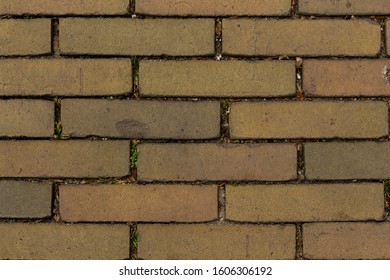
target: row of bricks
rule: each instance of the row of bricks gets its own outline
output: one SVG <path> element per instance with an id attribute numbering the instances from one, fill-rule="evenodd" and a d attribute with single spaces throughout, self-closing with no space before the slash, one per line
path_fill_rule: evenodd
<path id="1" fill-rule="evenodd" d="M 59 20 L 59 53 L 67 55 L 135 55 L 206 56 L 215 54 L 215 19 L 141 19 L 111 18 L 64 18 Z M 381 50 L 381 27 L 379 23 L 368 20 L 345 20 L 339 19 L 303 20 L 281 20 L 223 19 L 222 24 L 222 54 L 231 55 L 258 56 L 276 56 L 280 55 L 303 56 L 378 56 Z M 0 46 L 0 55 L 6 56 L 13 55 L 43 55 L 52 53 L 52 23 L 50 19 L 7 19 L 0 21 L 0 26 L 2 42 Z M 390 37 L 390 21 L 386 22 L 387 39 Z M 390 40 L 387 40 L 387 50 L 390 52 Z"/>
<path id="2" fill-rule="evenodd" d="M 296 67 L 294 61 L 241 61 L 237 60 L 227 61 L 195 60 L 174 61 L 166 60 L 139 60 L 138 78 L 139 96 L 144 97 L 233 97 L 241 98 L 248 97 L 289 97 L 296 96 Z M 41 96 L 45 95 L 68 96 L 110 96 L 131 94 L 133 86 L 133 75 L 131 59 L 1 59 L 0 64 L 0 96 Z M 390 96 L 390 60 L 386 59 L 342 60 L 328 60 L 304 59 L 302 66 L 302 89 L 306 97 L 313 97 Z"/>
<path id="3" fill-rule="evenodd" d="M 138 158 L 137 177 L 139 181 L 147 182 L 154 181 L 287 181 L 297 179 L 297 145 L 292 143 L 235 144 L 195 143 L 182 144 L 166 143 L 158 144 L 144 143 L 137 146 Z M 120 177 L 129 175 L 130 163 L 130 142 L 121 140 L 115 141 L 87 141 L 83 140 L 61 141 L 0 141 L 0 177 L 76 178 Z M 390 155 L 390 142 L 332 142 L 304 143 L 304 158 L 305 178 L 310 180 L 390 179 L 390 163 L 388 159 Z"/>
<path id="4" fill-rule="evenodd" d="M 221 110 L 220 101 L 169 101 L 70 99 L 66 99 L 61 101 L 61 113 L 62 133 L 67 136 L 76 137 L 96 136 L 105 137 L 145 139 L 215 139 L 221 136 L 220 128 Z M 229 123 L 231 139 L 277 139 L 312 138 L 375 138 L 388 136 L 389 132 L 388 115 L 388 104 L 383 101 L 303 101 L 266 102 L 235 102 L 230 105 Z M 54 102 L 42 100 L 29 100 L 14 99 L 10 100 L 0 100 L 0 135 L 10 137 L 51 137 L 53 133 L 55 109 Z"/>
<path id="5" fill-rule="evenodd" d="M 197 16 L 221 16 L 232 15 L 241 16 L 245 15 L 260 16 L 285 16 L 291 14 L 292 0 L 248 0 L 244 1 L 236 0 L 188 0 L 184 2 L 173 0 L 135 0 L 135 13 L 143 15 L 186 16 L 190 15 Z M 26 3 L 24 0 L 2 0 L 0 7 L 0 15 L 20 15 L 29 14 L 60 15 L 124 15 L 129 13 L 130 0 L 64 0 L 60 1 L 46 0 L 31 0 Z M 299 0 L 297 13 L 313 15 L 374 15 L 390 14 L 390 6 L 387 0 L 352 0 L 333 1 L 331 0 Z"/>
<path id="6" fill-rule="evenodd" d="M 244 185 L 238 186 L 226 185 L 226 219 L 230 221 L 249 222 L 298 222 L 383 220 L 385 215 L 384 206 L 384 186 L 380 183 L 371 183 L 363 184 L 352 183 L 348 184 L 322 184 Z M 218 219 L 218 186 L 214 185 L 59 185 L 59 209 L 62 220 L 69 222 L 200 222 L 214 221 Z M 0 181 L 0 218 L 41 218 L 51 216 L 52 194 L 52 185 L 47 183 L 36 183 L 21 181 Z"/>
<path id="7" fill-rule="evenodd" d="M 294 259 L 296 255 L 296 229 L 294 225 L 245 225 L 191 224 L 139 224 L 137 228 L 139 236 L 138 243 L 138 257 L 144 259 Z M 16 224 L 0 224 L 0 259 L 122 259 L 129 258 L 130 236 L 129 227 L 125 225 L 101 225 L 81 224 L 73 225 L 39 224 Z M 390 238 L 388 233 L 390 229 L 390 223 L 359 223 L 323 223 L 303 224 L 302 234 L 303 238 L 303 257 L 311 259 L 390 259 Z"/>

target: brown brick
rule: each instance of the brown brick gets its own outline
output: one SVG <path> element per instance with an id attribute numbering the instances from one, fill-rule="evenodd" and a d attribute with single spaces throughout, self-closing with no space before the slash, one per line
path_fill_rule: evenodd
<path id="1" fill-rule="evenodd" d="M 303 253 L 305 258 L 316 259 L 390 259 L 390 223 L 315 223 L 313 224 L 307 224 L 303 225 Z"/>
<path id="2" fill-rule="evenodd" d="M 4 141 L 0 142 L 0 153 L 2 156 L 0 159 L 0 177 L 110 177 L 123 176 L 127 175 L 129 170 L 130 146 L 129 141 L 82 141 L 77 140 L 73 141 Z"/>
<path id="3" fill-rule="evenodd" d="M 390 55 L 390 22 L 388 19 L 386 22 L 386 29 L 385 27 L 386 33 L 386 46 L 387 54 Z M 386 78 L 390 79 L 390 73 L 389 69 L 386 69 L 385 73 L 384 73 L 386 76 Z"/>
<path id="4" fill-rule="evenodd" d="M 306 96 L 332 97 L 333 96 L 390 96 L 390 76 L 387 75 L 390 70 L 390 60 L 383 59 L 377 60 L 305 60 L 303 63 L 303 89 Z"/>
<path id="5" fill-rule="evenodd" d="M 0 55 L 8 56 L 17 55 L 38 55 L 51 53 L 51 23 L 50 19 L 2 19 L 0 22 L 0 36 L 1 40 L 0 49 Z"/>
<path id="6" fill-rule="evenodd" d="M 198 222 L 216 220 L 218 217 L 218 191 L 217 186 L 162 185 L 129 185 L 105 185 L 101 186 L 97 185 L 65 186 L 60 186 L 60 212 L 63 220 L 72 222 L 83 221 L 118 221 L 122 222 L 137 221 L 168 222 Z"/>
<path id="7" fill-rule="evenodd" d="M 0 136 L 16 136 L 39 137 L 49 137 L 53 135 L 54 129 L 54 103 L 50 101 L 38 100 L 19 100 L 14 99 L 10 100 L 0 100 Z"/>
<path id="8" fill-rule="evenodd" d="M 132 92 L 132 76 L 131 61 L 128 59 L 6 59 L 0 61 L 0 95 L 54 95 L 77 96 L 106 95 L 116 95 Z"/>
<path id="9" fill-rule="evenodd" d="M 253 103 L 243 102 L 232 104 L 229 118 L 230 120 L 230 133 L 232 138 L 332 138 L 369 138 L 380 137 L 388 135 L 388 108 L 386 102 L 346 102 L 332 101 L 310 102 L 294 102 L 257 102 Z"/>
<path id="10" fill-rule="evenodd" d="M 337 19 L 325 20 L 263 20 L 241 19 L 223 19 L 223 53 L 237 55 L 268 55 L 333 56 L 337 55 L 356 56 L 375 56 L 380 52 L 381 33 L 379 24 L 365 20 L 341 20 Z"/>
<path id="11" fill-rule="evenodd" d="M 92 14 L 101 15 L 124 14 L 127 12 L 127 8 L 129 4 L 129 0 L 63 0 L 59 1 L 47 0 L 31 0 L 27 1 L 23 0 L 2 0 L 0 7 L 0 14 L 13 15 L 35 14 L 54 15 Z"/>
<path id="12" fill-rule="evenodd" d="M 107 260 L 112 259 L 123 259 L 129 257 L 129 250 L 130 236 L 129 227 L 124 225 L 90 225 L 86 224 L 74 225 L 42 224 L 3 224 L 0 224 L 0 259 L 28 259 L 32 260 L 47 259 L 49 260 L 54 259 L 90 259 L 94 260 L 99 259 Z"/>
<path id="13" fill-rule="evenodd" d="M 52 185 L 45 183 L 37 183 L 21 181 L 0 181 L 0 217 L 5 218 L 39 218 L 46 217 L 51 215 L 52 193 Z"/>
<path id="14" fill-rule="evenodd" d="M 136 13 L 150 15 L 185 16 L 189 15 L 196 16 L 224 16 L 229 15 L 242 16 L 246 15 L 261 16 L 266 16 L 277 15 L 281 16 L 290 14 L 291 0 L 263 0 L 259 2 L 258 0 L 248 0 L 244 1 L 238 0 L 189 0 L 185 2 L 174 0 L 167 0 L 163 1 L 159 0 L 136 0 Z"/>
<path id="15" fill-rule="evenodd" d="M 379 220 L 383 219 L 384 211 L 384 188 L 382 183 L 373 183 L 371 184 L 337 184 L 271 185 L 227 186 L 226 193 L 226 219 L 237 221 L 262 222 L 275 222 L 342 221 L 368 220 L 372 219 Z"/>
<path id="16" fill-rule="evenodd" d="M 191 260 L 198 259 L 212 260 L 225 259 L 294 259 L 295 255 L 295 230 L 294 226 L 288 225 L 284 226 L 230 225 L 190 224 L 185 225 L 139 224 L 138 229 L 139 234 L 138 257 L 145 259 L 187 259 Z"/>
<path id="17" fill-rule="evenodd" d="M 299 13 L 303 14 L 320 15 L 380 15 L 384 14 L 385 15 L 390 13 L 390 4 L 388 0 L 369 0 L 371 1 L 363 0 L 340 0 L 336 1 L 332 0 L 299 0 Z"/>
<path id="18" fill-rule="evenodd" d="M 220 131 L 220 103 L 207 101 L 203 102 L 152 101 L 118 100 L 89 100 L 72 99 L 62 101 L 61 106 L 63 133 L 75 136 L 97 135 L 111 137 L 162 139 L 160 138 L 189 139 L 200 139 L 215 138 L 219 137 Z"/>
<path id="19" fill-rule="evenodd" d="M 66 18 L 60 20 L 60 51 L 64 54 L 129 55 L 170 55 L 174 56 L 209 55 L 214 53 L 214 41 L 215 23 L 213 19 L 138 19 L 116 18 Z"/>
<path id="20" fill-rule="evenodd" d="M 283 180 L 290 180 L 296 178 L 296 162 L 297 152 L 295 144 L 253 144 L 249 145 L 225 144 L 140 144 L 138 151 L 138 167 L 137 171 L 138 179 L 142 181 L 179 181 L 234 180 L 268 180 L 272 181 Z"/>
<path id="21" fill-rule="evenodd" d="M 308 143 L 304 145 L 305 161 L 305 170 L 307 179 L 390 179 L 390 142 L 346 142 L 342 143 L 332 142 L 330 143 Z"/>
<path id="22" fill-rule="evenodd" d="M 254 62 L 242 61 L 162 61 L 151 60 L 147 61 L 142 60 L 140 63 L 140 93 L 144 96 L 209 96 L 228 97 L 232 96 L 243 97 L 252 97 L 259 96 L 263 97 L 274 96 L 290 96 L 295 94 L 295 63 L 291 61 L 258 61 Z"/>

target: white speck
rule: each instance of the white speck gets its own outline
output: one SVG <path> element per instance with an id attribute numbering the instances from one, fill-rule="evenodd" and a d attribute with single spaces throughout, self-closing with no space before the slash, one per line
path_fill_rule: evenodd
<path id="1" fill-rule="evenodd" d="M 221 54 L 217 54 L 216 56 L 216 60 L 219 61 L 221 60 L 222 56 Z"/>

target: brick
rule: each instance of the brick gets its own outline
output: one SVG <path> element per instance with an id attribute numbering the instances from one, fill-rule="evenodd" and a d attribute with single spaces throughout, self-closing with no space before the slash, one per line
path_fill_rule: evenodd
<path id="1" fill-rule="evenodd" d="M 387 75 L 390 70 L 390 60 L 384 59 L 378 60 L 305 60 L 303 63 L 303 89 L 306 96 L 326 97 L 341 96 L 339 97 L 348 96 L 390 96 L 390 76 Z"/>
<path id="2" fill-rule="evenodd" d="M 290 0 L 264 0 L 260 1 L 256 0 L 248 0 L 244 1 L 236 0 L 191 0 L 184 2 L 173 0 L 167 0 L 163 1 L 157 0 L 137 0 L 135 8 L 136 13 L 149 15 L 182 16 L 225 16 L 229 15 L 240 16 L 250 15 L 255 16 L 284 16 L 290 14 L 291 2 Z"/>
<path id="3" fill-rule="evenodd" d="M 230 220 L 252 222 L 304 222 L 329 221 L 383 220 L 384 215 L 384 189 L 383 184 L 377 183 L 369 184 L 315 184 L 293 185 L 259 185 L 227 186 L 226 191 L 226 218 Z"/>
<path id="4" fill-rule="evenodd" d="M 374 56 L 378 54 L 380 50 L 381 38 L 381 33 L 379 24 L 365 20 L 341 20 L 337 19 L 325 20 L 263 20 L 241 19 L 223 19 L 223 53 L 234 55 L 259 55 L 272 56 L 272 55 L 311 56 Z"/>
<path id="5" fill-rule="evenodd" d="M 5 218 L 41 218 L 51 216 L 52 192 L 52 185 L 47 183 L 37 183 L 21 181 L 0 181 L 0 217 Z"/>
<path id="6" fill-rule="evenodd" d="M 0 136 L 8 136 L 45 137 L 49 137 L 53 135 L 54 129 L 54 103 L 50 101 L 38 100 L 20 100 L 13 99 L 9 100 L 0 100 Z"/>
<path id="7" fill-rule="evenodd" d="M 56 259 L 60 260 L 65 259 L 84 260 L 88 259 L 95 260 L 100 259 L 104 260 L 129 258 L 129 252 L 130 236 L 129 227 L 124 225 L 93 225 L 89 224 L 70 225 L 48 224 L 3 224 L 0 224 L 0 259 L 28 259 L 37 260 L 44 259 L 51 260 Z"/>
<path id="8" fill-rule="evenodd" d="M 210 55 L 214 53 L 214 40 L 215 24 L 214 19 L 138 19 L 116 18 L 66 18 L 60 20 L 60 53 L 65 54 L 117 55 L 166 55 L 177 56 Z"/>
<path id="9" fill-rule="evenodd" d="M 0 153 L 2 156 L 0 159 L 0 177 L 116 177 L 127 175 L 129 171 L 130 145 L 128 141 L 82 141 L 76 140 L 74 141 L 2 141 L 0 144 Z"/>
<path id="10" fill-rule="evenodd" d="M 386 33 L 386 49 L 388 56 L 390 53 L 390 22 L 388 19 L 386 22 L 386 29 L 385 27 Z M 387 76 L 385 77 L 390 79 L 390 75 L 389 73 L 390 71 L 387 71 L 390 69 L 386 69 L 385 73 L 383 73 Z"/>
<path id="11" fill-rule="evenodd" d="M 295 95 L 295 63 L 292 61 L 258 61 L 254 62 L 242 61 L 170 61 L 142 60 L 140 63 L 140 75 L 139 79 L 140 87 L 140 94 L 143 96 L 180 96 L 229 97 L 233 96 L 240 97 L 249 97 L 288 96 Z"/>
<path id="12" fill-rule="evenodd" d="M 248 139 L 259 138 L 368 138 L 380 137 L 388 135 L 388 107 L 386 102 L 346 102 L 332 101 L 310 102 L 294 102 L 245 102 L 233 103 L 230 110 L 229 123 L 231 138 L 235 139 L 240 138 Z"/>
<path id="13" fill-rule="evenodd" d="M 217 186 L 162 185 L 102 185 L 81 185 L 66 186 L 60 186 L 60 211 L 62 219 L 69 222 L 86 221 L 116 221 L 120 222 L 139 221 L 162 222 L 198 222 L 216 220 L 218 217 L 218 190 Z"/>
<path id="14" fill-rule="evenodd" d="M 303 224 L 303 254 L 305 258 L 314 259 L 390 259 L 390 223 L 315 223 L 313 224 Z"/>
<path id="15" fill-rule="evenodd" d="M 138 256 L 143 259 L 187 259 L 191 260 L 198 259 L 208 260 L 229 259 L 294 259 L 295 255 L 295 228 L 291 225 L 260 226 L 256 225 L 222 225 L 200 224 L 175 225 L 153 224 L 139 224 L 137 228 L 139 233 Z"/>
<path id="16" fill-rule="evenodd" d="M 41 95 L 86 96 L 117 95 L 132 92 L 132 76 L 131 61 L 128 59 L 5 59 L 0 61 L 0 94 L 11 96 L 30 95 L 34 96 Z"/>
<path id="17" fill-rule="evenodd" d="M 61 119 L 63 126 L 63 133 L 75 136 L 81 136 L 96 135 L 109 137 L 163 139 L 207 139 L 219 137 L 220 131 L 220 103 L 207 101 L 203 102 L 149 101 L 121 100 L 89 100 L 72 99 L 70 100 L 63 100 L 61 104 Z"/>
<path id="18" fill-rule="evenodd" d="M 340 0 L 336 1 L 332 0 L 300 0 L 299 5 L 299 14 L 324 15 L 385 15 L 390 13 L 390 3 L 386 0 L 373 0 L 369 1 L 363 0 Z"/>
<path id="19" fill-rule="evenodd" d="M 332 142 L 328 143 L 308 143 L 304 144 L 305 168 L 306 179 L 390 179 L 390 164 L 389 160 L 390 152 L 390 142 L 345 142 L 343 143 Z"/>
<path id="20" fill-rule="evenodd" d="M 35 14 L 43 15 L 77 15 L 81 14 L 92 15 L 103 15 L 126 14 L 129 4 L 129 0 L 63 0 L 59 1 L 47 0 L 31 0 L 27 1 L 23 0 L 2 0 L 0 7 L 0 15 L 23 15 L 28 14 L 37 15 Z"/>
<path id="21" fill-rule="evenodd" d="M 213 180 L 211 181 L 226 180 L 268 180 L 272 181 L 283 180 L 290 180 L 296 178 L 296 162 L 297 152 L 295 144 L 253 144 L 249 145 L 229 144 L 194 144 L 142 144 L 138 145 L 138 160 L 137 179 L 143 181 L 194 181 L 198 180 L 202 181 Z"/>
<path id="22" fill-rule="evenodd" d="M 1 42 L 0 47 L 0 56 L 26 55 L 42 55 L 51 53 L 51 23 L 50 19 L 2 19 L 0 22 L 0 38 Z"/>

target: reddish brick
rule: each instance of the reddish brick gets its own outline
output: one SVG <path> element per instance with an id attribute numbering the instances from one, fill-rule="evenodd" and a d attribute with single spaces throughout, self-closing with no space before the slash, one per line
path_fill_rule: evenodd
<path id="1" fill-rule="evenodd" d="M 138 179 L 142 181 L 194 181 L 198 180 L 203 181 L 210 180 L 214 181 L 223 180 L 268 180 L 272 181 L 285 180 L 290 180 L 296 178 L 296 162 L 297 152 L 295 144 L 257 144 L 247 145 L 225 144 L 139 144 L 138 167 L 137 171 Z"/>
<path id="2" fill-rule="evenodd" d="M 142 60 L 140 63 L 140 92 L 142 96 L 208 96 L 228 97 L 232 96 L 243 97 L 247 97 L 289 96 L 294 95 L 296 83 L 295 76 L 295 63 L 291 61 L 221 61 L 194 60 L 188 61 L 172 61 Z"/>
<path id="3" fill-rule="evenodd" d="M 132 185 L 128 186 L 122 185 L 121 186 L 115 185 L 93 186 L 89 185 L 69 186 L 60 186 L 60 212 L 63 220 L 72 222 L 81 221 L 141 221 L 164 222 L 197 222 L 215 220 L 218 218 L 218 191 L 217 186 L 162 185 L 152 185 L 140 186 Z"/>
<path id="4" fill-rule="evenodd" d="M 305 258 L 314 259 L 390 259 L 390 223 L 314 223 L 303 225 L 303 254 Z"/>
<path id="5" fill-rule="evenodd" d="M 129 173 L 130 143 L 126 141 L 77 141 L 4 141 L 0 142 L 0 153 L 2 156 L 0 159 L 0 177 L 108 177 L 125 176 Z"/>
<path id="6" fill-rule="evenodd" d="M 197 259 L 209 260 L 230 259 L 234 260 L 241 259 L 294 259 L 296 242 L 295 239 L 295 227 L 291 225 L 287 225 L 283 226 L 279 225 L 272 226 L 264 225 L 260 226 L 256 225 L 221 225 L 199 224 L 176 225 L 152 224 L 141 224 L 137 227 L 139 234 L 138 257 L 145 259 L 180 259 L 178 260 L 188 259 L 192 260 Z"/>
<path id="7" fill-rule="evenodd" d="M 390 13 L 390 4 L 388 0 L 369 0 L 371 1 L 363 0 L 340 0 L 336 1 L 332 0 L 299 0 L 299 13 L 303 14 L 320 15 L 382 15 L 382 14 L 386 15 Z"/>
<path id="8" fill-rule="evenodd" d="M 207 101 L 203 102 L 151 101 L 119 100 L 89 100 L 72 99 L 70 100 L 63 100 L 61 104 L 61 119 L 63 126 L 63 133 L 75 136 L 82 136 L 95 135 L 111 137 L 135 138 L 166 139 L 174 138 L 177 139 L 206 139 L 219 137 L 220 131 L 220 103 Z"/>
<path id="9" fill-rule="evenodd" d="M 89 224 L 69 225 L 47 224 L 3 224 L 0 224 L 0 259 L 14 259 L 41 260 L 39 259 L 56 260 L 72 259 L 79 260 L 87 259 L 96 260 L 100 259 L 104 260 L 129 258 L 130 236 L 129 227 L 124 225 L 93 225 Z"/>
<path id="10" fill-rule="evenodd" d="M 305 56 L 333 56 L 337 55 L 354 56 L 374 56 L 378 54 L 380 50 L 381 38 L 380 24 L 365 20 L 341 20 L 337 19 L 325 20 L 263 20 L 241 19 L 223 19 L 223 53 L 235 55 L 259 55 L 274 56 L 278 55 Z"/>

